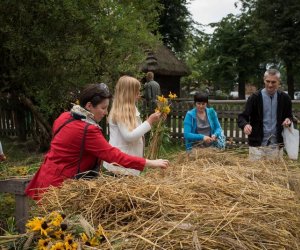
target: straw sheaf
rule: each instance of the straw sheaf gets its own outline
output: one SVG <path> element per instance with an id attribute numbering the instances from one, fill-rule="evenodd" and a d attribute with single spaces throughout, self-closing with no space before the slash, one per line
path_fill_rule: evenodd
<path id="1" fill-rule="evenodd" d="M 254 163 L 233 153 L 201 149 L 197 156 L 189 157 L 183 154 L 173 161 L 172 165 L 167 171 L 149 171 L 145 176 L 116 178 L 107 176 L 103 176 L 92 181 L 82 180 L 67 180 L 60 189 L 52 188 L 44 196 L 41 202 L 41 209 L 46 212 L 59 209 L 68 214 L 80 214 L 96 227 L 101 224 L 107 234 L 108 241 L 102 245 L 100 249 L 300 249 L 300 204 L 295 191 L 291 190 L 290 183 L 299 179 L 299 170 L 286 161 L 276 162 L 259 161 Z"/>

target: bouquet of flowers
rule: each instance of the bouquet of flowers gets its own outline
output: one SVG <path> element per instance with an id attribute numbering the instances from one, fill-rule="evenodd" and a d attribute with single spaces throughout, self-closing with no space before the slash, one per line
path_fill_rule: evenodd
<path id="1" fill-rule="evenodd" d="M 177 96 L 177 95 L 170 92 L 168 98 L 164 97 L 163 95 L 161 96 L 157 96 L 156 106 L 155 112 L 159 112 L 162 113 L 161 118 L 151 131 L 147 155 L 146 157 L 149 159 L 156 159 L 159 157 L 160 149 L 162 145 L 164 135 L 167 133 L 168 129 L 165 124 L 165 120 L 167 116 L 171 111 L 171 107 L 172 101 L 173 100 L 178 97 Z"/>
<path id="2" fill-rule="evenodd" d="M 6 236 L 0 236 L 0 243 L 5 244 L 13 243 L 16 249 L 27 249 L 50 250 L 70 250 L 85 249 L 85 247 L 94 247 L 99 248 L 101 243 L 106 240 L 106 235 L 100 224 L 96 230 L 81 216 L 68 218 L 62 213 L 55 211 L 43 217 L 35 217 L 29 220 L 26 225 L 27 230 L 26 234 Z"/>

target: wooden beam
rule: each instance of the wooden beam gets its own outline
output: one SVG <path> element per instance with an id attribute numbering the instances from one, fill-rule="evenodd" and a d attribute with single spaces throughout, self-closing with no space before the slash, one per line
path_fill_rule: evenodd
<path id="1" fill-rule="evenodd" d="M 23 233 L 25 232 L 25 226 L 27 219 L 28 221 L 29 213 L 29 207 L 28 200 L 25 194 L 25 189 L 27 185 L 30 180 L 29 178 L 16 178 L 14 179 L 0 180 L 0 192 L 10 193 L 11 194 L 15 195 L 16 204 L 15 211 L 16 228 L 18 232 Z"/>

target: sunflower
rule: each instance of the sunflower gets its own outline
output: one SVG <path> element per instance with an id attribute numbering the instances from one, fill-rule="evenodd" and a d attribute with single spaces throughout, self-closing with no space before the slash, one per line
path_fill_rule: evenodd
<path id="1" fill-rule="evenodd" d="M 48 249 L 48 245 L 51 239 L 49 238 L 45 238 L 47 239 L 39 239 L 38 242 L 38 249 L 41 250 L 46 250 Z"/>
<path id="2" fill-rule="evenodd" d="M 30 220 L 26 223 L 26 227 L 31 231 L 39 231 L 41 228 L 41 226 L 44 221 L 44 219 L 43 218 L 35 217 L 31 220 Z"/>
<path id="3" fill-rule="evenodd" d="M 53 232 L 54 235 L 56 239 L 59 239 L 64 240 L 65 236 L 63 231 L 60 229 L 58 230 Z"/>
<path id="4" fill-rule="evenodd" d="M 50 225 L 56 226 L 56 227 L 60 226 L 63 220 L 63 216 L 58 212 L 52 212 L 50 215 Z"/>
<path id="5" fill-rule="evenodd" d="M 29 231 L 40 231 L 41 233 L 41 235 L 43 235 L 47 236 L 48 233 L 47 232 L 48 225 L 45 220 L 44 218 L 35 217 L 31 220 L 30 220 L 26 223 L 26 227 L 27 227 Z"/>
<path id="6" fill-rule="evenodd" d="M 65 249 L 68 250 L 76 250 L 78 246 L 78 243 L 74 241 L 74 239 L 72 235 L 70 234 L 68 234 L 64 239 L 65 245 Z"/>

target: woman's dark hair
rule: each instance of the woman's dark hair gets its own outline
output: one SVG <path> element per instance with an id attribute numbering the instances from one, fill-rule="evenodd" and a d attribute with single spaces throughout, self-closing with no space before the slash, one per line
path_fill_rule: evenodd
<path id="1" fill-rule="evenodd" d="M 208 94 L 204 93 L 197 92 L 194 96 L 194 103 L 199 102 L 209 103 L 208 102 Z"/>
<path id="2" fill-rule="evenodd" d="M 83 91 L 81 93 L 79 97 L 79 102 L 81 107 L 85 107 L 85 106 L 89 101 L 94 107 L 96 106 L 104 100 L 104 99 L 111 98 L 112 96 L 107 85 L 103 83 L 94 83 L 96 84 L 91 84 L 87 85 Z"/>

